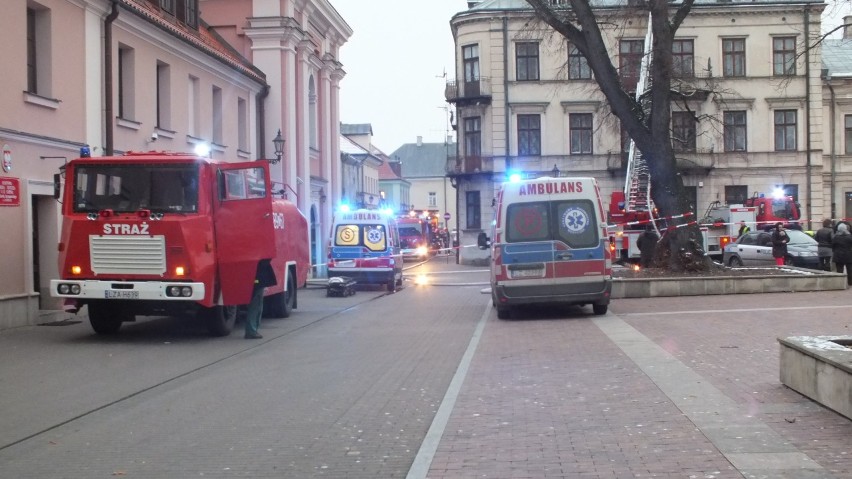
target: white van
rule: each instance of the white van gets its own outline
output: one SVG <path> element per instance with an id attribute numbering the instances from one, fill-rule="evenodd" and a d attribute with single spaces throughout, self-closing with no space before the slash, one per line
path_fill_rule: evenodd
<path id="1" fill-rule="evenodd" d="M 612 286 L 612 261 L 600 192 L 595 179 L 591 178 L 543 178 L 505 182 L 498 194 L 491 243 L 491 280 L 492 300 L 500 319 L 510 318 L 512 307 L 531 303 L 592 304 L 595 314 L 602 315 L 607 312 Z"/>
<path id="2" fill-rule="evenodd" d="M 328 277 L 351 277 L 359 283 L 380 284 L 387 286 L 388 291 L 393 291 L 402 286 L 402 270 L 403 264 L 396 222 L 391 212 L 362 209 L 351 211 L 344 208 L 336 214 L 333 223 L 328 258 Z"/>

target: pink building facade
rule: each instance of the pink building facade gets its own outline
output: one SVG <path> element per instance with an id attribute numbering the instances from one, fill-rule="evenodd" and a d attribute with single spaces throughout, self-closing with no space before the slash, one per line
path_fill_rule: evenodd
<path id="1" fill-rule="evenodd" d="M 199 144 L 211 145 L 211 158 L 232 161 L 275 159 L 272 141 L 280 128 L 285 144 L 282 161 L 272 166 L 273 176 L 312 223 L 312 255 L 315 263 L 323 263 L 333 200 L 339 197 L 338 84 L 344 73 L 337 59 L 338 47 L 350 37 L 352 31 L 327 1 L 101 0 L 37 0 L 12 2 L 0 17 L 0 42 L 3 46 L 5 75 L 0 75 L 0 146 L 3 150 L 0 187 L 0 329 L 58 319 L 62 304 L 50 298 L 49 281 L 57 277 L 57 246 L 59 242 L 60 206 L 53 197 L 54 177 L 65 162 L 78 156 L 81 146 L 89 144 L 93 157 L 133 151 L 192 151 Z"/>

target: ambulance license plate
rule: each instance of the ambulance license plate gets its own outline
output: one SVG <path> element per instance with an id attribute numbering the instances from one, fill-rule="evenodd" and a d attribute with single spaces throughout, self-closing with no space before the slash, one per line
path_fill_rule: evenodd
<path id="1" fill-rule="evenodd" d="M 110 299 L 139 299 L 139 291 L 123 291 L 106 290 L 105 293 L 105 298 Z"/>
<path id="2" fill-rule="evenodd" d="M 512 279 L 531 278 L 538 278 L 544 276 L 544 268 L 537 268 L 535 269 L 522 269 L 510 270 L 510 272 Z"/>
<path id="3" fill-rule="evenodd" d="M 353 260 L 347 260 L 343 261 L 336 261 L 335 263 L 335 267 L 354 267 L 355 265 L 355 261 Z"/>

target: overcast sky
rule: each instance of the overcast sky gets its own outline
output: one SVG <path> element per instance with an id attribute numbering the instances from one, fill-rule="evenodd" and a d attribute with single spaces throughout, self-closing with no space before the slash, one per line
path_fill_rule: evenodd
<path id="1" fill-rule="evenodd" d="M 417 136 L 422 136 L 424 142 L 443 142 L 449 128 L 444 89 L 447 80 L 454 78 L 454 47 L 449 21 L 454 14 L 467 9 L 466 0 L 329 0 L 355 33 L 341 49 L 340 60 L 346 73 L 341 83 L 340 113 L 342 123 L 371 123 L 373 128 L 373 143 L 388 155 L 406 143 L 415 143 Z M 441 77 L 446 70 L 447 78 Z"/>
<path id="2" fill-rule="evenodd" d="M 447 79 L 454 80 L 454 47 L 449 22 L 453 15 L 468 8 L 466 0 L 329 0 L 355 33 L 341 49 L 340 59 L 347 73 L 341 84 L 340 113 L 342 123 L 371 123 L 373 128 L 373 143 L 388 155 L 406 143 L 414 143 L 419 135 L 426 142 L 443 142 L 449 129 L 444 90 Z M 831 0 L 826 11 L 832 18 L 824 18 L 824 27 L 840 25 L 843 16 L 852 13 L 852 3 L 848 0 Z M 831 37 L 841 36 L 839 31 Z"/>

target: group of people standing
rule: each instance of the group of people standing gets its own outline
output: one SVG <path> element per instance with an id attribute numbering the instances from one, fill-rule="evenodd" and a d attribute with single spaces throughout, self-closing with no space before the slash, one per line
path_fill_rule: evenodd
<path id="1" fill-rule="evenodd" d="M 822 228 L 816 231 L 814 237 L 818 244 L 818 253 L 820 261 L 820 268 L 826 271 L 831 271 L 831 263 L 834 263 L 836 272 L 841 273 L 846 272 L 847 276 L 847 284 L 852 286 L 852 232 L 850 232 L 850 225 L 845 222 L 840 222 L 834 225 L 831 219 L 824 219 Z"/>

